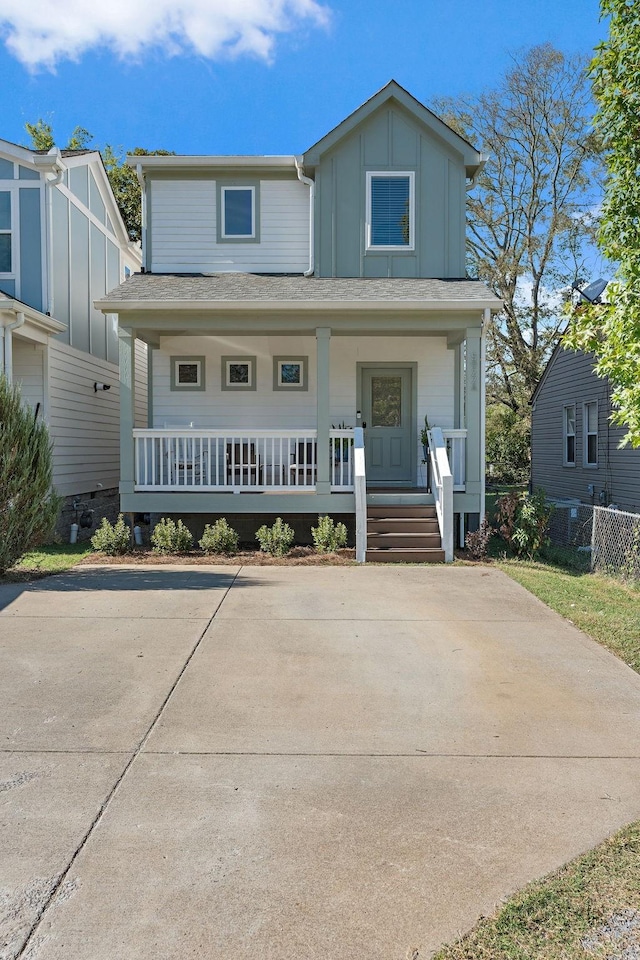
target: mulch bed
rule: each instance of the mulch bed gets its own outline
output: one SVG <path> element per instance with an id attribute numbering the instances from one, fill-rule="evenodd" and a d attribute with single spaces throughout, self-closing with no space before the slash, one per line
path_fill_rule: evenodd
<path id="1" fill-rule="evenodd" d="M 110 565 L 134 564 L 139 565 L 169 565 L 173 564 L 192 565 L 234 565 L 283 566 L 332 566 L 355 565 L 355 550 L 351 548 L 342 549 L 330 554 L 318 554 L 313 547 L 295 547 L 283 558 L 273 557 L 260 551 L 248 550 L 240 550 L 237 554 L 231 555 L 212 554 L 206 555 L 199 551 L 182 554 L 164 555 L 156 553 L 149 549 L 139 548 L 133 552 L 118 556 L 109 556 L 99 553 L 91 554 L 79 562 L 76 566 L 96 563 Z"/>

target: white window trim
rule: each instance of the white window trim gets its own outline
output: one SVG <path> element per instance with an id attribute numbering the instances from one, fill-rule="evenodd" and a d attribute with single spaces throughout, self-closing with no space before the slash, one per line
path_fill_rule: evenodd
<path id="1" fill-rule="evenodd" d="M 599 409 L 597 400 L 584 401 L 582 407 L 583 431 L 583 466 L 587 469 L 598 469 L 598 453 L 599 431 Z M 595 432 L 596 442 L 596 458 L 595 462 L 588 462 L 588 439 L 589 435 L 588 428 L 588 424 L 587 407 L 591 405 L 595 405 L 596 415 L 596 428 Z"/>
<path id="2" fill-rule="evenodd" d="M 221 239 L 240 240 L 245 239 L 250 240 L 256 238 L 256 188 L 252 185 L 222 185 L 220 189 L 221 201 Z M 252 232 L 245 234 L 227 234 L 226 229 L 226 193 L 232 191 L 245 191 L 251 191 L 251 212 Z"/>
<path id="3" fill-rule="evenodd" d="M 367 171 L 366 176 L 366 250 L 373 252 L 398 251 L 415 251 L 415 171 L 382 170 L 380 171 Z M 371 240 L 372 216 L 371 185 L 373 177 L 400 177 L 409 178 L 409 243 L 400 245 L 372 245 Z"/>
<path id="4" fill-rule="evenodd" d="M 576 435 L 576 404 L 574 403 L 563 405 L 563 466 L 568 467 L 576 467 L 576 448 L 577 444 Z M 572 435 L 574 439 L 574 458 L 572 462 L 567 459 L 567 438 Z M 567 429 L 567 412 L 569 409 L 573 409 L 573 421 L 574 427 L 573 434 L 570 434 Z"/>
<path id="5" fill-rule="evenodd" d="M 4 280 L 14 280 L 16 284 L 16 297 L 19 297 L 20 293 L 18 289 L 18 279 L 20 271 L 19 256 L 19 239 L 17 225 L 19 222 L 19 197 L 17 181 L 12 182 L 4 181 L 0 187 L 1 192 L 8 192 L 10 195 L 10 211 L 11 225 L 9 229 L 0 228 L 0 233 L 4 235 L 8 234 L 11 238 L 11 271 L 4 271 L 0 272 L 0 277 Z"/>

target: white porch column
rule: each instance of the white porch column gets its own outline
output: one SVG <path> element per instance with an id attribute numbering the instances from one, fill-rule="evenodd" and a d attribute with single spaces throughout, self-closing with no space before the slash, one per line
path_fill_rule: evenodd
<path id="1" fill-rule="evenodd" d="M 481 496 L 482 479 L 484 472 L 482 460 L 484 456 L 483 428 L 484 418 L 484 387 L 482 381 L 484 374 L 482 368 L 482 331 L 480 327 L 466 329 L 466 427 L 467 431 L 466 452 L 466 493 Z"/>
<path id="2" fill-rule="evenodd" d="M 119 340 L 120 415 L 120 480 L 119 489 L 121 494 L 133 493 L 135 477 L 133 432 L 135 421 L 135 332 L 126 328 L 119 328 L 118 334 Z"/>
<path id="3" fill-rule="evenodd" d="M 321 494 L 329 494 L 331 490 L 330 437 L 330 356 L 331 329 L 327 327 L 316 328 L 317 356 L 317 435 L 318 439 L 317 454 L 317 472 L 316 493 Z"/>

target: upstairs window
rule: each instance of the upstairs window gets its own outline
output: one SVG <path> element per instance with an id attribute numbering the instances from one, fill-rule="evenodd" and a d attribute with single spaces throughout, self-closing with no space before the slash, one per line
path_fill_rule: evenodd
<path id="1" fill-rule="evenodd" d="M 12 246 L 11 223 L 11 191 L 0 191 L 0 273 L 12 273 Z"/>
<path id="2" fill-rule="evenodd" d="M 598 404 L 596 400 L 583 404 L 583 411 L 584 447 L 584 465 L 587 467 L 593 467 L 598 465 Z"/>
<path id="3" fill-rule="evenodd" d="M 373 250 L 414 250 L 414 227 L 415 215 L 414 192 L 414 172 L 367 172 L 367 248 Z"/>
<path id="4" fill-rule="evenodd" d="M 256 235 L 255 200 L 255 188 L 251 186 L 227 186 L 221 188 L 221 235 L 223 239 L 254 239 Z"/>
<path id="5" fill-rule="evenodd" d="M 564 439 L 564 466 L 575 466 L 576 437 L 575 424 L 575 404 L 564 406 L 563 415 L 564 424 L 563 429 Z"/>

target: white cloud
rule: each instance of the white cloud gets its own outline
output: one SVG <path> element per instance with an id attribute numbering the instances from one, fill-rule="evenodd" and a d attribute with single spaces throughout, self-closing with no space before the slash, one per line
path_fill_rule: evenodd
<path id="1" fill-rule="evenodd" d="M 29 69 L 45 66 L 52 69 L 60 60 L 78 58 L 91 49 L 108 48 L 122 58 L 138 58 L 149 48 L 159 49 L 169 55 L 191 53 L 214 59 L 223 56 L 233 57 L 248 55 L 270 61 L 277 34 L 296 30 L 302 23 L 326 25 L 330 11 L 318 0 L 63 0 L 0 0 L 0 34 L 10 52 Z"/>

